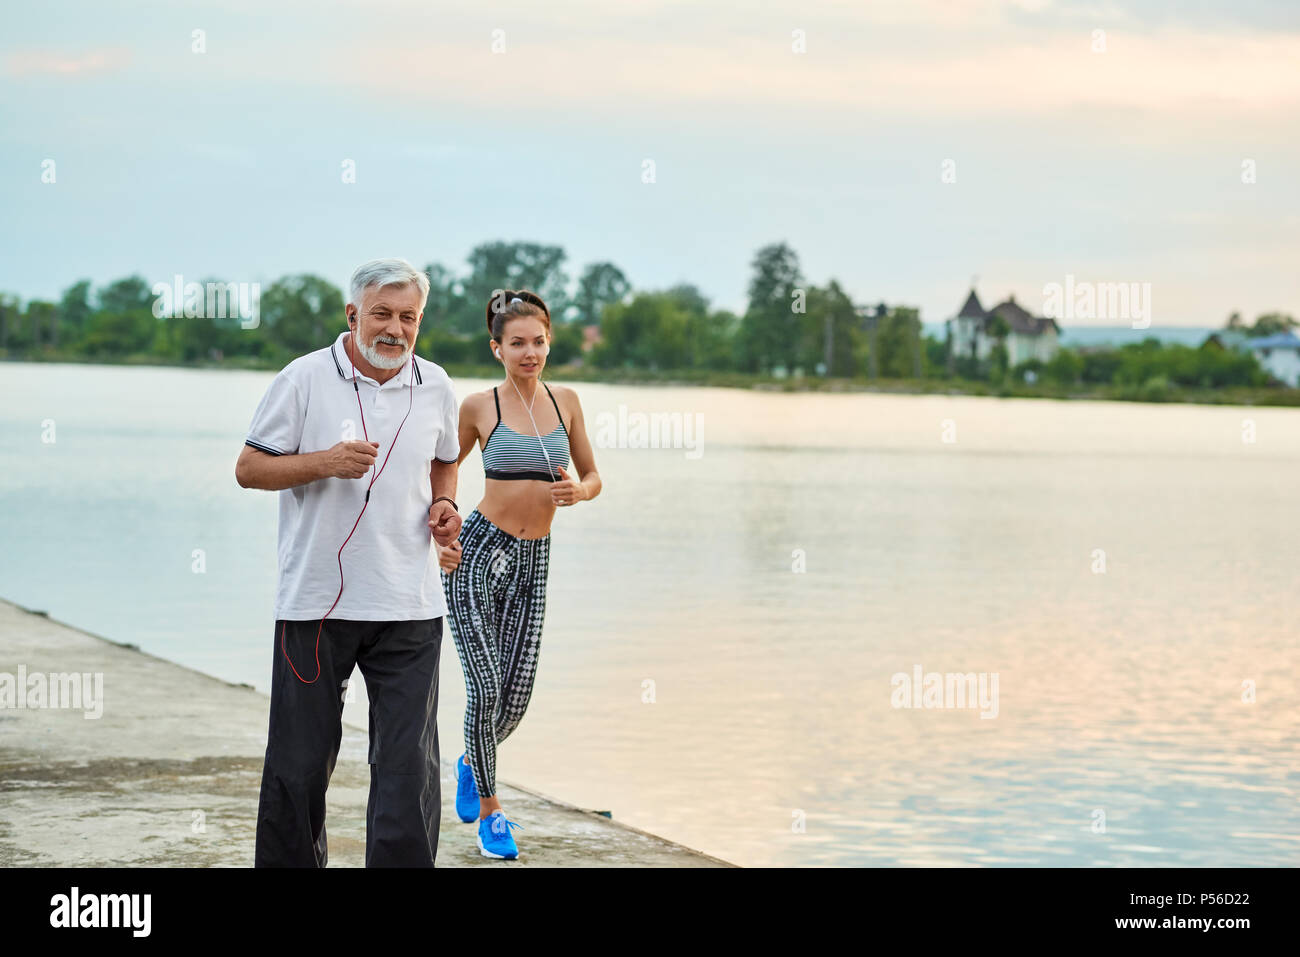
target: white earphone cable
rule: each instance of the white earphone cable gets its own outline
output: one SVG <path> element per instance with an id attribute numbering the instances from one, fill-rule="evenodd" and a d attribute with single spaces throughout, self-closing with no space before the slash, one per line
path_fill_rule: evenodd
<path id="1" fill-rule="evenodd" d="M 550 460 L 548 451 L 541 436 L 532 413 L 532 406 L 530 402 L 525 408 L 531 422 L 548 465 L 548 470 L 552 477 L 553 482 L 559 480 Z M 510 380 L 521 400 L 521 406 L 523 403 L 522 394 L 512 376 Z M 533 402 L 535 402 L 538 392 L 534 391 Z M 538 380 L 538 388 L 542 387 L 540 380 Z"/>

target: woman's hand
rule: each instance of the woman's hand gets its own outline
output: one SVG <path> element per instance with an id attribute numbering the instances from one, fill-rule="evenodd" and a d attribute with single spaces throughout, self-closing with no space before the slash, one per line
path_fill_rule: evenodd
<path id="1" fill-rule="evenodd" d="M 446 547 L 434 543 L 438 551 L 438 561 L 441 568 L 449 574 L 455 571 L 461 561 L 462 555 L 462 548 L 458 538 Z"/>
<path id="2" fill-rule="evenodd" d="M 579 480 L 571 477 L 561 465 L 558 469 L 561 480 L 551 484 L 551 495 L 553 504 L 560 506 L 571 505 L 586 498 L 586 490 Z"/>

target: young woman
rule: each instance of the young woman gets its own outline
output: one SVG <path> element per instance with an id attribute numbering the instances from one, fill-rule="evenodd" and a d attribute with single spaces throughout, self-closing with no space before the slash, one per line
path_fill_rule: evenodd
<path id="1" fill-rule="evenodd" d="M 506 371 L 504 383 L 466 397 L 459 412 L 460 463 L 480 443 L 486 476 L 484 498 L 465 520 L 458 539 L 446 548 L 438 547 L 450 624 L 466 680 L 465 754 L 458 758 L 457 814 L 463 822 L 478 820 L 478 845 L 483 856 L 512 859 L 519 855 L 508 821 L 496 795 L 496 747 L 520 724 L 531 694 L 544 615 L 551 524 L 556 509 L 594 498 L 602 488 L 576 393 L 564 386 L 549 387 L 540 380 L 551 342 L 550 314 L 542 299 L 529 291 L 506 291 L 493 297 L 486 309 L 491 349 Z"/>

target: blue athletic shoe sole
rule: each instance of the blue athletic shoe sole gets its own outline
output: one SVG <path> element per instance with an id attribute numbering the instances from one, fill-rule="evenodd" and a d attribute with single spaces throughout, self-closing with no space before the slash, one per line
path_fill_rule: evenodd
<path id="1" fill-rule="evenodd" d="M 482 856 L 495 859 L 515 860 L 518 856 L 518 851 L 502 853 L 495 853 L 485 848 L 483 844 L 481 836 L 476 840 Z"/>

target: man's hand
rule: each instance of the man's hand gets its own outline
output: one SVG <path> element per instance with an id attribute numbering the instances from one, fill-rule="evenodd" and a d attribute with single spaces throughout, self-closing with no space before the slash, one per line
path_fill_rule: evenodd
<path id="1" fill-rule="evenodd" d="M 428 523 L 433 539 L 441 546 L 445 548 L 457 539 L 461 527 L 462 521 L 458 513 L 452 506 L 450 502 L 444 501 L 435 502 L 430 508 Z"/>
<path id="2" fill-rule="evenodd" d="M 586 490 L 579 480 L 571 477 L 561 465 L 558 469 L 561 480 L 551 484 L 551 495 L 553 504 L 560 506 L 571 505 L 586 498 Z"/>
<path id="3" fill-rule="evenodd" d="M 339 442 L 326 452 L 325 463 L 325 476 L 349 479 L 355 479 L 363 477 L 373 465 L 377 457 L 378 443 L 356 440 Z"/>
<path id="4" fill-rule="evenodd" d="M 462 547 L 458 539 L 446 547 L 437 546 L 439 566 L 449 574 L 455 571 L 461 561 L 462 555 Z"/>

